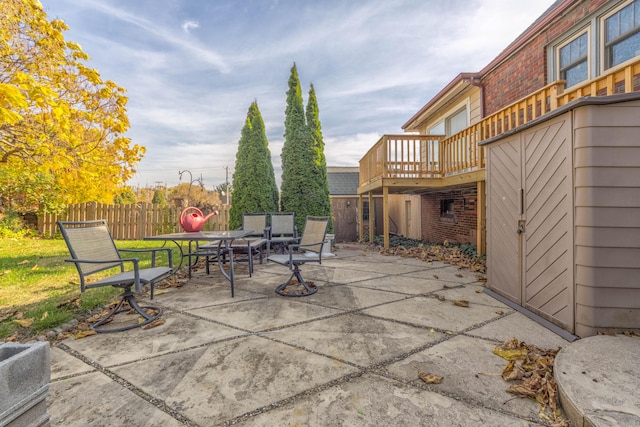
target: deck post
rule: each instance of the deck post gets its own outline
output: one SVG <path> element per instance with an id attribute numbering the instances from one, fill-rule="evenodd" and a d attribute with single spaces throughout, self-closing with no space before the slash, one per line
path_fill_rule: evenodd
<path id="1" fill-rule="evenodd" d="M 476 209 L 477 213 L 476 230 L 476 250 L 478 254 L 486 254 L 486 181 L 477 181 L 477 196 Z"/>
<path id="2" fill-rule="evenodd" d="M 388 186 L 383 186 L 383 225 L 384 247 L 385 249 L 389 249 L 390 245 L 389 232 L 389 190 Z"/>

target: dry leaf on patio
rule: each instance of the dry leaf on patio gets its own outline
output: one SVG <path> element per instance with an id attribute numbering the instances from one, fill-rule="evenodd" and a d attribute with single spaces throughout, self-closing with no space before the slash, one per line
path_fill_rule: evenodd
<path id="1" fill-rule="evenodd" d="M 516 360 L 514 361 L 510 361 L 504 368 L 502 373 L 502 377 L 505 381 L 509 381 L 518 380 L 523 378 L 525 374 L 525 370 L 523 366 L 523 360 Z"/>
<path id="2" fill-rule="evenodd" d="M 94 330 L 88 329 L 90 330 L 86 330 L 78 332 L 75 336 L 75 339 L 80 339 L 85 338 L 89 336 L 95 335 L 98 333 Z"/>
<path id="3" fill-rule="evenodd" d="M 453 305 L 459 306 L 462 307 L 469 307 L 469 301 L 465 300 L 452 300 Z"/>
<path id="4" fill-rule="evenodd" d="M 420 379 L 422 379 L 425 383 L 430 384 L 440 384 L 442 381 L 443 377 L 435 375 L 430 373 L 426 373 L 422 371 L 419 371 L 418 375 Z"/>
<path id="5" fill-rule="evenodd" d="M 521 358 L 525 358 L 528 353 L 528 348 L 515 338 L 514 339 L 506 341 L 502 344 L 498 345 L 494 348 L 493 353 L 509 361 Z"/>
<path id="6" fill-rule="evenodd" d="M 561 415 L 557 406 L 557 386 L 553 377 L 553 366 L 556 354 L 560 350 L 550 350 L 540 349 L 532 345 L 528 345 L 515 338 L 496 346 L 493 352 L 510 361 L 503 370 L 502 377 L 507 381 L 522 380 L 518 383 L 510 386 L 507 391 L 518 396 L 535 399 L 541 406 L 540 412 L 542 418 L 546 419 L 549 411 L 556 427 L 567 427 L 567 422 Z"/>
<path id="7" fill-rule="evenodd" d="M 149 329 L 154 327 L 159 326 L 165 323 L 165 319 L 156 319 L 156 320 L 142 327 L 143 330 Z"/>

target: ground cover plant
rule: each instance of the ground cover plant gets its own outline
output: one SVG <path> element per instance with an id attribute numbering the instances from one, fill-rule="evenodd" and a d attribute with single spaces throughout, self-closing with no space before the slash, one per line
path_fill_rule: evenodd
<path id="1" fill-rule="evenodd" d="M 119 290 L 111 287 L 95 288 L 81 294 L 78 274 L 73 264 L 64 261 L 70 257 L 63 239 L 59 238 L 46 239 L 40 238 L 0 238 L 0 341 L 12 341 L 23 342 L 36 337 L 51 329 L 84 315 L 88 315 L 108 304 L 119 294 Z M 158 247 L 158 242 L 134 241 L 120 241 L 115 244 L 120 248 L 141 248 Z M 150 267 L 150 259 L 141 256 L 141 267 Z M 177 261 L 175 249 L 173 258 Z"/>

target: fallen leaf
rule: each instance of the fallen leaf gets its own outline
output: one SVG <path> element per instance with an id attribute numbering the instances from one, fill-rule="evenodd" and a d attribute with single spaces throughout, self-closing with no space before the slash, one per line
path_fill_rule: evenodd
<path id="1" fill-rule="evenodd" d="M 18 263 L 17 264 L 17 265 L 21 265 L 28 264 L 29 262 L 29 260 L 24 260 Z"/>
<path id="2" fill-rule="evenodd" d="M 4 270 L 2 274 L 2 275 L 6 275 L 11 273 L 11 270 Z"/>
<path id="3" fill-rule="evenodd" d="M 26 328 L 31 327 L 34 321 L 35 320 L 28 318 L 30 319 L 14 319 L 13 321 L 21 326 Z"/>
<path id="4" fill-rule="evenodd" d="M 523 366 L 523 362 L 520 358 L 519 360 L 511 361 L 507 364 L 503 370 L 502 377 L 505 381 L 510 381 L 522 379 L 525 375 L 525 371 Z"/>
<path id="5" fill-rule="evenodd" d="M 528 350 L 526 346 L 521 345 L 520 341 L 515 338 L 511 340 L 506 341 L 502 344 L 498 345 L 494 348 L 493 353 L 503 358 L 508 361 L 526 357 Z"/>
<path id="6" fill-rule="evenodd" d="M 462 278 L 463 276 L 464 275 L 458 273 L 454 275 L 456 276 L 454 277 Z"/>
<path id="7" fill-rule="evenodd" d="M 453 305 L 459 306 L 462 307 L 469 307 L 469 301 L 465 300 L 452 300 Z"/>
<path id="8" fill-rule="evenodd" d="M 499 310 L 495 312 L 495 313 L 499 315 L 503 315 L 504 313 L 503 311 Z"/>
<path id="9" fill-rule="evenodd" d="M 48 311 L 45 311 L 42 315 L 40 319 L 41 321 L 47 318 L 49 314 L 48 315 Z"/>
<path id="10" fill-rule="evenodd" d="M 85 338 L 89 336 L 95 335 L 98 333 L 94 330 L 88 329 L 90 330 L 85 330 L 80 332 L 75 335 L 75 339 L 80 339 Z"/>
<path id="11" fill-rule="evenodd" d="M 422 371 L 419 371 L 418 375 L 420 379 L 422 379 L 425 383 L 430 384 L 440 384 L 442 381 L 443 377 L 435 375 L 430 373 L 426 373 Z"/>
<path id="12" fill-rule="evenodd" d="M 35 265 L 30 269 L 33 271 L 35 271 L 39 269 L 39 267 L 37 264 Z"/>
<path id="13" fill-rule="evenodd" d="M 165 323 L 165 319 L 159 318 L 161 319 L 157 319 L 150 323 L 142 327 L 142 329 L 146 330 L 154 327 L 159 326 Z"/>

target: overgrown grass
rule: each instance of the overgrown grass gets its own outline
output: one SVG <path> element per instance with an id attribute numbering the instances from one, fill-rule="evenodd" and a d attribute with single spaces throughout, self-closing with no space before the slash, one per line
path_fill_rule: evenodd
<path id="1" fill-rule="evenodd" d="M 94 308 L 106 305 L 119 293 L 118 289 L 107 287 L 90 289 L 81 295 L 78 274 L 73 263 L 64 262 L 70 256 L 63 239 L 19 238 L 0 238 L 0 340 L 11 340 L 22 341 L 38 335 L 47 330 L 58 326 Z M 120 248 L 142 248 L 157 247 L 159 242 L 135 241 L 120 241 L 115 244 Z M 150 258 L 141 256 L 141 267 L 150 266 Z M 175 249 L 173 258 L 177 260 Z"/>

